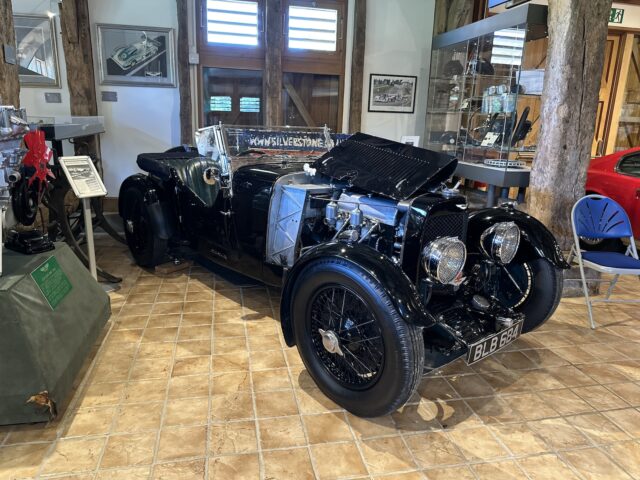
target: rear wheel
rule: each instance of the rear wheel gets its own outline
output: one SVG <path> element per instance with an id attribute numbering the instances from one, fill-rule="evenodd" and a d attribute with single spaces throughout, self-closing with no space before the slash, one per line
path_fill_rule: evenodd
<path id="1" fill-rule="evenodd" d="M 164 261 L 166 255 L 168 244 L 167 240 L 161 239 L 154 233 L 142 192 L 134 188 L 130 188 L 124 192 L 123 203 L 124 207 L 123 216 L 124 230 L 127 243 L 137 264 L 144 267 L 154 267 Z"/>
<path id="2" fill-rule="evenodd" d="M 339 405 L 358 416 L 373 417 L 388 414 L 403 405 L 413 393 L 421 377 L 424 355 L 424 347 L 420 328 L 408 324 L 401 318 L 384 288 L 364 270 L 341 259 L 329 258 L 311 263 L 299 276 L 292 296 L 291 311 L 297 347 L 307 369 L 323 393 Z"/>
<path id="3" fill-rule="evenodd" d="M 520 264 L 510 264 L 498 271 L 497 278 L 497 292 L 498 300 L 506 307 L 513 308 L 516 312 L 524 314 L 525 318 L 522 333 L 533 331 L 549 319 L 556 309 L 560 301 L 562 292 L 562 272 L 546 259 L 540 258 Z"/>

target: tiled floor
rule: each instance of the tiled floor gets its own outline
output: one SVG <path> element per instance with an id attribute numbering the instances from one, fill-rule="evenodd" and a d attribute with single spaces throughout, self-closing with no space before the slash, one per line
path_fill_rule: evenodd
<path id="1" fill-rule="evenodd" d="M 279 479 L 332 478 L 445 479 L 502 478 L 561 479 L 640 478 L 640 311 L 634 306 L 597 307 L 597 319 L 605 325 L 594 332 L 587 328 L 582 299 L 565 300 L 546 327 L 519 340 L 508 352 L 500 353 L 472 368 L 459 361 L 421 383 L 419 393 L 401 410 L 387 417 L 367 421 L 346 413 L 321 394 L 303 368 L 296 349 L 285 348 L 277 319 L 277 294 L 262 287 L 239 288 L 196 266 L 188 273 L 160 277 L 135 268 L 123 247 L 101 240 L 99 264 L 125 277 L 121 290 L 112 294 L 113 315 L 99 350 L 65 413 L 53 424 L 0 429 L 0 478 L 132 479 Z M 618 291 L 631 298 L 640 291 L 638 278 L 621 281 Z"/>

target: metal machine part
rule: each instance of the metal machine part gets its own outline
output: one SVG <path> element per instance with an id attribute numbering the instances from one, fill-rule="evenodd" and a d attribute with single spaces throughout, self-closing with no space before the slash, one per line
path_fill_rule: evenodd
<path id="1" fill-rule="evenodd" d="M 517 253 L 520 242 L 520 230 L 514 222 L 501 222 L 493 225 L 482 233 L 480 240 L 480 247 L 485 255 L 494 260 L 504 265 L 510 263 Z"/>
<path id="2" fill-rule="evenodd" d="M 313 184 L 308 174 L 299 172 L 283 176 L 276 181 L 271 199 L 269 215 L 269 225 L 266 246 L 266 259 L 268 263 L 283 266 L 292 266 L 296 258 L 296 252 L 299 242 L 301 228 L 304 219 L 321 216 L 324 209 L 316 207 L 312 207 L 308 201 L 310 195 L 331 194 L 332 188 L 329 184 Z"/>
<path id="3" fill-rule="evenodd" d="M 350 213 L 359 210 L 361 214 L 351 221 L 352 225 L 360 225 L 362 222 L 362 217 L 372 220 L 385 225 L 396 226 L 397 222 L 396 218 L 400 209 L 398 202 L 392 200 L 360 194 L 347 192 L 343 192 L 340 197 L 338 203 L 338 211 Z"/>

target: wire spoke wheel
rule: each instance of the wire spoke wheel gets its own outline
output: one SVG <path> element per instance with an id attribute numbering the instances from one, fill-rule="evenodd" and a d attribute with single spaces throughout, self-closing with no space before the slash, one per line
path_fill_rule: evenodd
<path id="1" fill-rule="evenodd" d="M 308 318 L 313 351 L 324 367 L 339 382 L 350 389 L 366 389 L 375 384 L 383 370 L 384 360 L 384 344 L 381 331 L 377 321 L 362 298 L 347 287 L 339 285 L 329 285 L 318 290 L 309 304 Z"/>

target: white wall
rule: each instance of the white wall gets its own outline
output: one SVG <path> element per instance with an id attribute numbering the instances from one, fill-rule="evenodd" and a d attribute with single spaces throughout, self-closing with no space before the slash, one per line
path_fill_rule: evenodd
<path id="1" fill-rule="evenodd" d="M 106 133 L 101 136 L 101 147 L 105 176 L 105 181 L 109 197 L 116 197 L 122 182 L 126 177 L 138 171 L 136 164 L 137 154 L 145 152 L 159 152 L 180 144 L 179 93 L 177 88 L 161 88 L 100 85 L 98 76 L 96 31 L 95 24 L 100 23 L 144 26 L 149 27 L 169 27 L 175 29 L 177 34 L 177 13 L 175 0 L 89 0 L 96 73 L 98 107 L 99 115 L 104 115 Z M 101 102 L 101 91 L 117 91 L 118 102 Z"/>
<path id="2" fill-rule="evenodd" d="M 25 108 L 29 117 L 47 117 L 70 116 L 70 103 L 65 60 L 61 37 L 60 21 L 56 4 L 52 4 L 49 0 L 12 0 L 13 14 L 28 14 L 41 15 L 54 14 L 54 20 L 56 32 L 56 47 L 58 55 L 59 75 L 59 81 L 60 87 L 37 87 L 21 86 L 20 97 L 21 107 Z M 61 93 L 62 103 L 45 103 L 45 92 Z M 66 141 L 64 145 L 65 154 L 73 154 L 73 148 Z"/>
<path id="3" fill-rule="evenodd" d="M 367 2 L 367 17 L 364 73 L 362 128 L 363 132 L 399 141 L 403 135 L 417 135 L 422 137 L 424 133 L 431 46 L 435 0 L 377 0 Z M 371 73 L 382 74 L 418 76 L 415 112 L 413 114 L 368 112 L 369 81 Z"/>

